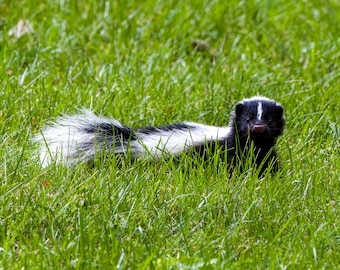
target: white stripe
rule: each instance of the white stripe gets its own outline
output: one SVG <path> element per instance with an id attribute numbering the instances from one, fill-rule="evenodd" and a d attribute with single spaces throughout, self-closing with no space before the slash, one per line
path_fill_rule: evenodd
<path id="1" fill-rule="evenodd" d="M 257 120 L 261 120 L 263 111 L 262 108 L 262 102 L 260 102 L 258 103 L 257 114 Z"/>
<path id="2" fill-rule="evenodd" d="M 243 103 L 255 101 L 273 102 L 275 102 L 275 101 L 266 97 L 262 96 L 254 96 L 250 98 L 245 98 L 240 102 Z"/>
<path id="3" fill-rule="evenodd" d="M 189 122 L 184 123 L 192 127 L 187 129 L 175 130 L 168 131 L 160 130 L 150 134 L 137 134 L 139 141 L 131 141 L 132 151 L 136 156 L 143 156 L 148 153 L 155 158 L 158 159 L 164 154 L 177 155 L 193 146 L 203 144 L 209 141 L 213 141 L 221 139 L 224 139 L 230 135 L 230 127 L 218 127 Z"/>

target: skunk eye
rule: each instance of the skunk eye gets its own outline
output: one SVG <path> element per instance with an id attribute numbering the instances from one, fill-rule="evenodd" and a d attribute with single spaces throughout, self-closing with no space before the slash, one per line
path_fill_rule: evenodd
<path id="1" fill-rule="evenodd" d="M 251 113 L 247 116 L 246 121 L 249 122 L 253 119 L 255 118 L 255 114 Z"/>
<path id="2" fill-rule="evenodd" d="M 267 120 L 267 124 L 268 122 L 269 124 L 273 122 L 272 117 L 268 116 L 266 120 Z"/>

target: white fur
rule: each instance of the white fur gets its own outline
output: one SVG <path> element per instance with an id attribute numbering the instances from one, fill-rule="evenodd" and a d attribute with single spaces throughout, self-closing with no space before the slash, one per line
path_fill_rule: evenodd
<path id="1" fill-rule="evenodd" d="M 258 102 L 263 101 L 272 102 L 276 103 L 277 106 L 281 106 L 281 104 L 277 102 L 276 101 L 263 96 L 254 96 L 250 98 L 245 98 L 239 103 L 245 103 L 255 101 L 260 101 Z"/>
<path id="2" fill-rule="evenodd" d="M 185 122 L 183 123 L 191 127 L 188 129 L 183 129 L 170 131 L 160 130 L 156 131 L 152 134 L 141 134 L 137 133 L 140 140 L 131 143 L 135 153 L 139 155 L 144 155 L 149 152 L 154 158 L 159 158 L 164 154 L 177 155 L 184 151 L 193 146 L 201 145 L 209 141 L 214 141 L 219 139 L 226 138 L 230 132 L 230 127 L 221 127 L 211 126 L 190 122 Z"/>
<path id="3" fill-rule="evenodd" d="M 263 111 L 262 106 L 262 102 L 258 102 L 257 113 L 257 120 L 261 120 L 262 118 Z"/>
<path id="4" fill-rule="evenodd" d="M 88 156 L 93 156 L 100 146 L 94 143 L 95 134 L 91 133 L 85 133 L 83 129 L 94 124 L 104 123 L 113 124 L 120 127 L 122 125 L 117 121 L 101 117 L 98 117 L 90 111 L 84 109 L 81 114 L 72 116 L 67 115 L 58 118 L 55 124 L 47 126 L 42 130 L 41 134 L 36 136 L 33 140 L 40 143 L 39 156 L 40 154 L 40 161 L 43 167 L 48 167 L 52 162 L 61 163 L 68 166 L 76 162 L 86 161 Z M 85 152 L 78 151 L 78 146 L 86 142 L 90 143 L 94 146 Z M 126 150 L 121 147 L 116 147 L 115 152 L 120 153 Z"/>
<path id="5" fill-rule="evenodd" d="M 40 135 L 38 135 L 33 139 L 41 145 L 39 151 L 41 166 L 46 167 L 53 163 L 61 163 L 67 166 L 87 160 L 94 156 L 96 152 L 102 150 L 105 146 L 95 140 L 96 133 L 83 132 L 85 128 L 102 123 L 112 124 L 117 127 L 122 127 L 122 124 L 115 120 L 97 116 L 87 110 L 83 110 L 81 114 L 72 116 L 64 116 L 57 119 L 56 123 L 48 126 L 43 129 Z M 150 134 L 136 133 L 138 140 L 133 140 L 111 148 L 116 153 L 125 153 L 128 147 L 131 147 L 132 154 L 138 157 L 144 156 L 148 154 L 157 159 L 161 157 L 164 153 L 172 155 L 177 155 L 181 152 L 185 151 L 191 146 L 203 144 L 208 141 L 211 141 L 226 138 L 230 132 L 230 127 L 219 127 L 211 126 L 190 122 L 185 122 L 191 128 L 187 129 L 181 129 L 170 131 L 157 129 Z M 86 152 L 77 147 L 86 143 L 91 146 Z"/>

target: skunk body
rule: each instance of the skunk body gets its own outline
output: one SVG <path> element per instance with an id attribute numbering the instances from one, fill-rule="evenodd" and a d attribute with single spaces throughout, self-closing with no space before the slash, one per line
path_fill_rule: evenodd
<path id="1" fill-rule="evenodd" d="M 159 127 L 144 127 L 137 129 L 133 129 L 115 120 L 97 116 L 87 110 L 83 110 L 80 115 L 69 116 L 69 115 L 58 118 L 55 124 L 43 128 L 42 133 L 33 139 L 40 143 L 40 160 L 43 168 L 54 162 L 61 163 L 68 166 L 81 162 L 92 161 L 98 151 L 117 154 L 124 154 L 128 152 L 134 157 L 150 156 L 157 159 L 165 155 L 173 155 L 177 156 L 181 153 L 193 150 L 203 155 L 207 154 L 207 148 L 220 148 L 227 151 L 227 157 L 230 162 L 242 162 L 243 157 L 247 157 L 251 148 L 254 152 L 256 166 L 267 168 L 272 161 L 276 170 L 277 159 L 274 147 L 277 139 L 283 132 L 285 121 L 283 115 L 283 107 L 273 100 L 263 97 L 256 96 L 248 99 L 244 99 L 236 104 L 235 108 L 231 115 L 229 125 L 224 127 L 210 126 L 192 122 L 176 123 Z"/>

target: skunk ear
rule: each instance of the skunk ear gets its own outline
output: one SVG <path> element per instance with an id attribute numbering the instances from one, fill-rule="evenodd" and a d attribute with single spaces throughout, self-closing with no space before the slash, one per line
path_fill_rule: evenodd
<path id="1" fill-rule="evenodd" d="M 238 103 L 237 105 L 236 103 L 235 112 L 237 116 L 238 116 L 242 114 L 244 108 L 244 104 L 242 103 Z"/>
<path id="2" fill-rule="evenodd" d="M 283 111 L 284 111 L 283 107 L 279 104 L 277 104 L 275 108 L 275 111 L 280 117 L 283 116 Z"/>

